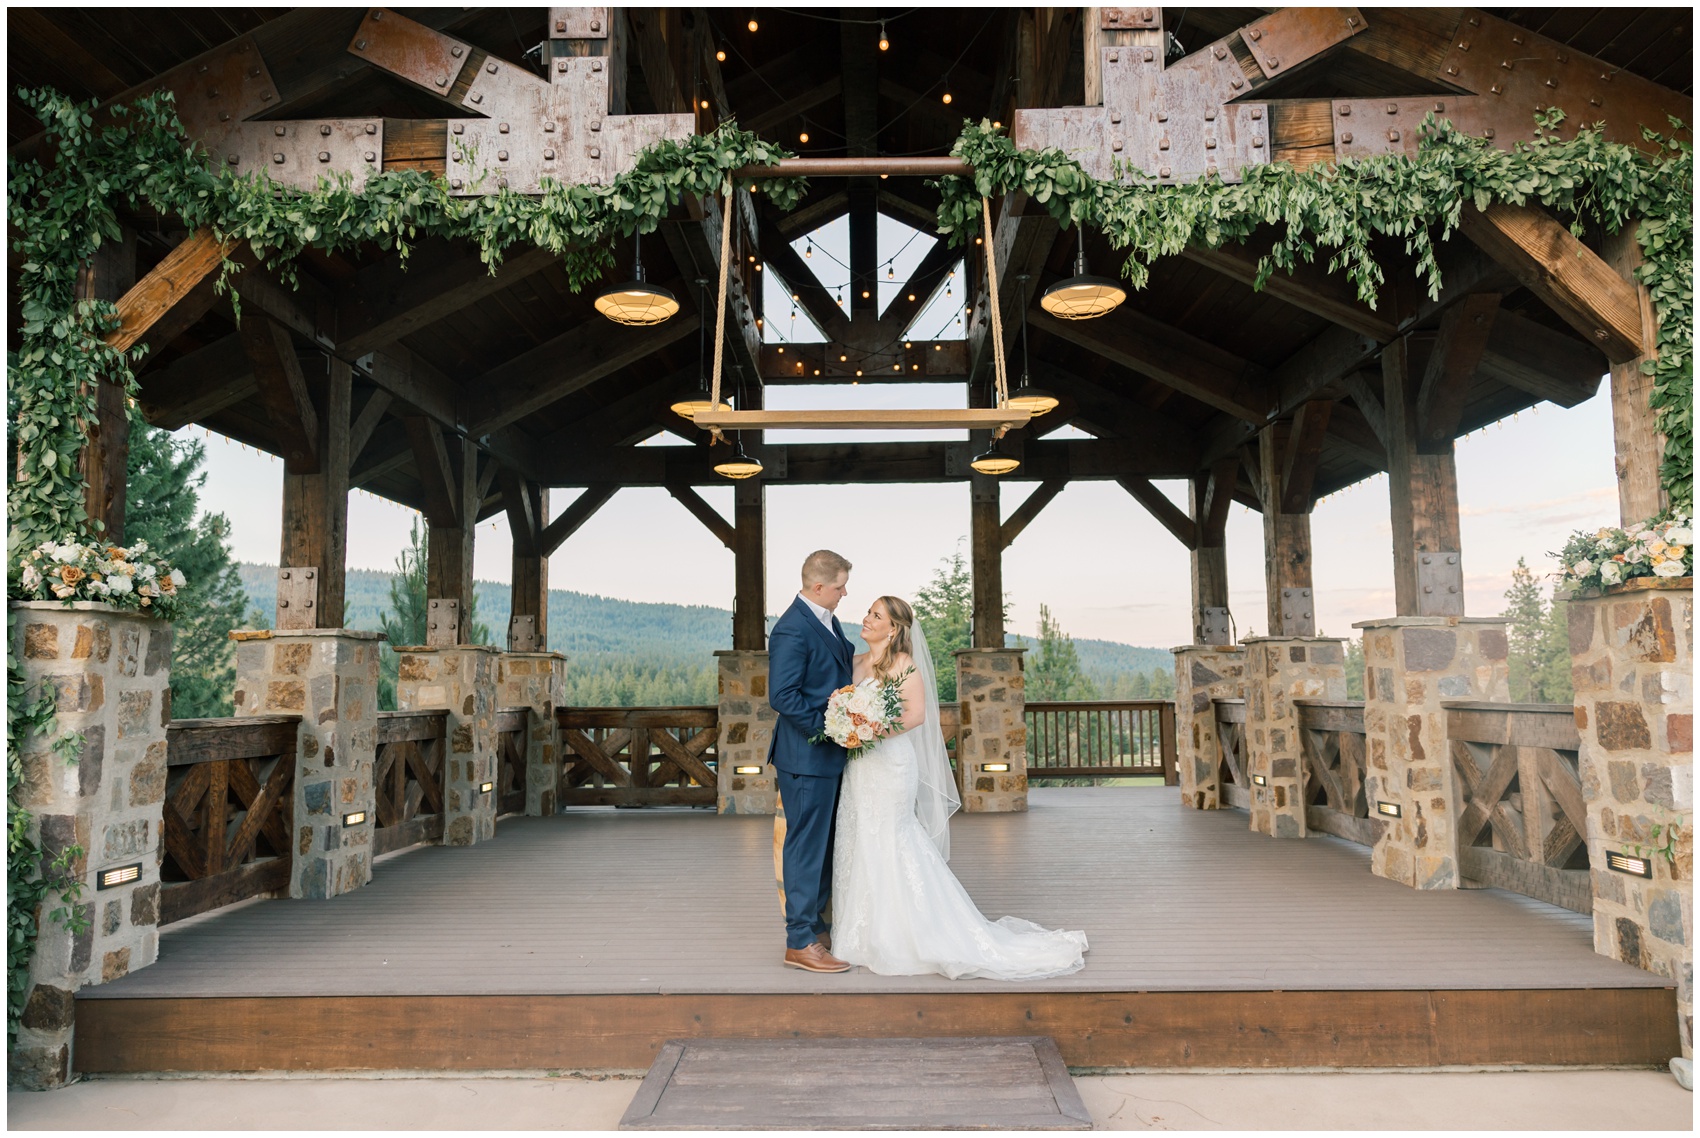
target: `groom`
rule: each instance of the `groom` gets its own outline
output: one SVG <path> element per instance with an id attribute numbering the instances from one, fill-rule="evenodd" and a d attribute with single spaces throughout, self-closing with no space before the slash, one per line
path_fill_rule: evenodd
<path id="1" fill-rule="evenodd" d="M 846 762 L 846 751 L 836 744 L 808 742 L 823 732 L 826 708 L 832 692 L 851 683 L 853 650 L 833 613 L 845 594 L 851 563 L 833 551 L 819 550 L 808 556 L 802 568 L 802 588 L 796 600 L 778 620 L 770 635 L 769 702 L 777 714 L 768 759 L 775 769 L 787 826 L 782 851 L 786 928 L 785 966 L 823 973 L 846 972 L 850 966 L 830 954 L 828 928 L 823 916 L 831 890 L 833 831 L 841 776 Z"/>

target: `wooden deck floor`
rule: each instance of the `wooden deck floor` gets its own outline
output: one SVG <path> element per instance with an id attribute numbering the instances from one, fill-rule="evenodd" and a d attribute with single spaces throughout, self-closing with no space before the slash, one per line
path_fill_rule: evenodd
<path id="1" fill-rule="evenodd" d="M 199 997 L 759 993 L 1321 991 L 1656 988 L 1668 982 L 1593 953 L 1589 918 L 1495 889 L 1422 893 L 1371 876 L 1365 850 L 1330 836 L 1281 842 L 1248 832 L 1244 813 L 1185 811 L 1167 788 L 1034 789 L 1027 815 L 957 817 L 953 823 L 953 867 L 988 917 L 1009 913 L 1088 932 L 1092 948 L 1084 971 L 1058 980 L 1020 985 L 852 974 L 822 978 L 781 967 L 782 927 L 771 876 L 769 820 L 686 811 L 575 811 L 552 819 L 505 819 L 494 841 L 470 849 L 427 847 L 380 862 L 372 885 L 330 902 L 261 901 L 164 933 L 158 963 L 117 982 L 82 990 L 79 1001 Z"/>

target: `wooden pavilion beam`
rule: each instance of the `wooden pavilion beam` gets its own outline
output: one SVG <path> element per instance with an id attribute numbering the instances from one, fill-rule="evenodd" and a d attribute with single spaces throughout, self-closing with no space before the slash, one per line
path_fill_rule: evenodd
<path id="1" fill-rule="evenodd" d="M 319 432 L 318 416 L 304 378 L 291 333 L 274 320 L 251 313 L 243 322 L 240 335 L 255 376 L 261 401 L 280 437 L 286 468 L 294 474 L 316 473 L 319 468 L 318 440 Z"/>
<path id="2" fill-rule="evenodd" d="M 489 370 L 464 389 L 464 416 L 470 423 L 469 434 L 481 437 L 511 424 L 698 331 L 698 315 L 684 309 L 665 323 L 644 327 L 625 327 L 601 320 L 579 326 Z"/>
<path id="3" fill-rule="evenodd" d="M 1010 516 L 1002 522 L 999 536 L 1000 548 L 1007 549 L 1048 504 L 1056 498 L 1067 486 L 1067 480 L 1053 479 L 1039 484 Z"/>
<path id="4" fill-rule="evenodd" d="M 1388 313 L 1398 305 L 1390 287 L 1379 309 L 1371 309 L 1358 298 L 1356 288 L 1343 274 L 1327 272 L 1324 266 L 1300 263 L 1291 273 L 1278 269 L 1267 279 L 1262 292 L 1297 308 L 1325 318 L 1359 336 L 1384 344 L 1398 333 L 1397 316 Z M 1250 286 L 1255 283 L 1260 259 L 1267 251 L 1268 241 L 1255 245 L 1225 245 L 1217 248 L 1189 247 L 1182 256 L 1227 277 Z"/>
<path id="5" fill-rule="evenodd" d="M 1184 546 L 1190 549 L 1197 545 L 1197 527 L 1186 511 L 1179 508 L 1158 488 L 1149 479 L 1133 476 L 1116 479 L 1118 483 L 1133 497 Z"/>
<path id="6" fill-rule="evenodd" d="M 352 385 L 352 370 L 344 360 L 330 360 L 322 404 L 314 409 L 316 469 L 297 473 L 286 463 L 283 481 L 280 565 L 317 568 L 317 593 L 312 616 L 293 627 L 339 628 L 344 627 Z M 278 627 L 286 627 L 283 612 L 278 612 Z"/>
<path id="7" fill-rule="evenodd" d="M 670 482 L 664 489 L 700 522 L 729 550 L 736 552 L 738 545 L 736 528 L 689 486 Z"/>
<path id="8" fill-rule="evenodd" d="M 1259 494 L 1263 507 L 1268 634 L 1274 636 L 1315 636 L 1311 529 L 1309 511 L 1290 512 L 1283 508 L 1285 468 L 1293 425 L 1285 421 L 1272 423 L 1262 429 L 1257 450 Z"/>
<path id="9" fill-rule="evenodd" d="M 542 549 L 542 534 L 549 507 L 549 490 L 504 469 L 498 475 L 503 506 L 507 514 L 512 542 L 512 568 L 510 584 L 510 619 L 507 641 L 509 651 L 544 651 L 547 645 L 548 595 L 548 559 Z"/>
<path id="10" fill-rule="evenodd" d="M 964 250 L 953 248 L 947 239 L 939 238 L 932 246 L 904 283 L 902 290 L 880 317 L 875 337 L 877 343 L 891 342 L 902 337 L 916 317 L 928 304 L 939 285 L 957 262 L 965 257 Z"/>
<path id="11" fill-rule="evenodd" d="M 1635 288 L 1569 232 L 1567 228 L 1536 205 L 1512 206 L 1492 203 L 1486 210 L 1465 209 L 1459 223 L 1464 234 L 1518 279 L 1590 343 L 1596 344 L 1611 362 L 1635 359 L 1642 352 L 1641 315 Z"/>
<path id="12" fill-rule="evenodd" d="M 1238 480 L 1239 462 L 1237 456 L 1219 460 L 1206 471 L 1196 473 L 1189 481 L 1189 515 L 1196 539 L 1189 550 L 1193 632 L 1193 644 L 1226 644 L 1232 642 L 1225 536 L 1226 523 Z"/>
<path id="13" fill-rule="evenodd" d="M 469 249 L 457 245 L 415 251 L 405 264 L 395 256 L 364 268 L 338 292 L 337 355 L 355 360 L 486 298 L 559 261 L 556 255 L 545 249 L 533 247 L 517 249 L 493 271 Z"/>
<path id="14" fill-rule="evenodd" d="M 1207 405 L 1254 424 L 1265 421 L 1261 368 L 1220 348 L 1162 322 L 1124 308 L 1098 319 L 1083 321 L 1061 321 L 1034 304 L 1027 316 L 1033 327 L 1087 349 L 1112 362 L 1153 379 Z"/>
<path id="15" fill-rule="evenodd" d="M 218 240 L 208 228 L 195 231 L 116 301 L 120 325 L 106 336 L 107 343 L 119 351 L 127 351 L 162 322 L 169 321 L 172 335 L 160 334 L 155 343 L 169 342 L 211 309 L 217 298 L 211 286 L 215 270 L 239 243 Z"/>
<path id="16" fill-rule="evenodd" d="M 851 335 L 849 318 L 822 284 L 803 257 L 799 256 L 770 220 L 771 214 L 764 218 L 759 230 L 759 250 L 768 270 L 777 272 L 787 286 L 789 292 L 823 334 L 830 340 L 847 341 Z"/>
<path id="17" fill-rule="evenodd" d="M 98 526 L 109 541 L 122 542 L 126 522 L 130 423 L 126 390 L 115 382 L 100 380 L 92 393 L 95 413 L 81 422 L 83 440 L 77 460 L 84 483 L 83 500 L 87 517 Z M 126 227 L 116 240 L 106 240 L 78 270 L 74 286 L 76 299 L 118 301 L 134 289 L 136 274 L 136 234 Z"/>
<path id="18" fill-rule="evenodd" d="M 1396 614 L 1402 616 L 1463 616 L 1463 578 L 1456 469 L 1452 439 L 1440 445 L 1423 446 L 1416 412 L 1419 395 L 1416 373 L 1420 363 L 1409 336 L 1390 344 L 1383 352 L 1383 402 L 1387 422 Z"/>
<path id="19" fill-rule="evenodd" d="M 1565 407 L 1572 407 L 1594 396 L 1606 371 L 1606 361 L 1598 352 L 1568 336 L 1511 311 L 1502 309 L 1495 317 L 1479 366 L 1482 373 L 1500 382 Z"/>
<path id="20" fill-rule="evenodd" d="M 545 527 L 540 535 L 539 545 L 545 558 L 551 555 L 601 508 L 621 488 L 620 484 L 612 482 L 598 482 L 588 484 L 580 495 L 558 516 Z"/>
<path id="21" fill-rule="evenodd" d="M 1502 298 L 1495 292 L 1472 294 L 1443 314 L 1438 335 L 1419 386 L 1416 409 L 1419 438 L 1425 443 L 1449 444 L 1458 430 L 1470 384 L 1480 366 Z"/>

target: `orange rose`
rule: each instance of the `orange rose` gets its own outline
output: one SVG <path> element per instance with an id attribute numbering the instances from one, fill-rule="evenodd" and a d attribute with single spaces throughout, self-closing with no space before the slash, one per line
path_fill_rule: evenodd
<path id="1" fill-rule="evenodd" d="M 60 566 L 58 574 L 64 585 L 75 586 L 85 577 L 84 571 L 75 566 L 69 565 Z"/>

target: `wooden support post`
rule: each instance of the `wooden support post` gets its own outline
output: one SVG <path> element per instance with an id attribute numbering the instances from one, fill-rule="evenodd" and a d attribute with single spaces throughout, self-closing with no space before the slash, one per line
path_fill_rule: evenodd
<path id="1" fill-rule="evenodd" d="M 1634 234 L 1639 225 L 1632 223 L 1605 240 L 1605 261 L 1635 288 L 1640 316 L 1640 355 L 1611 366 L 1611 395 L 1621 522 L 1626 525 L 1645 520 L 1670 506 L 1659 472 L 1667 440 L 1656 430 L 1654 413 L 1648 403 L 1653 379 L 1642 372 L 1642 363 L 1656 356 L 1656 322 L 1646 288 L 1634 280 L 1633 274 L 1643 261 L 1642 251 Z"/>
<path id="2" fill-rule="evenodd" d="M 117 384 L 101 381 L 95 394 L 95 417 L 84 425 L 85 441 L 79 462 L 86 483 L 85 508 L 90 521 L 99 525 L 104 539 L 120 544 L 124 537 L 130 422 L 126 391 Z M 120 240 L 104 243 L 79 271 L 76 287 L 77 299 L 119 301 L 134 283 L 136 270 L 135 234 L 126 229 Z"/>
<path id="3" fill-rule="evenodd" d="M 549 489 L 504 471 L 500 474 L 512 539 L 510 626 L 507 641 L 509 651 L 544 652 L 547 644 L 548 562 L 542 547 L 542 532 L 549 510 Z M 528 636 L 521 631 L 527 617 L 531 618 Z"/>
<path id="4" fill-rule="evenodd" d="M 1005 635 L 1001 562 L 1002 541 L 999 484 L 994 476 L 974 474 L 971 479 L 972 644 L 976 648 L 1003 648 Z"/>
<path id="5" fill-rule="evenodd" d="M 450 485 L 455 501 L 453 515 L 427 515 L 427 597 L 459 601 L 459 643 L 470 643 L 475 524 L 478 502 L 476 469 L 478 453 L 470 439 L 452 438 L 445 441 L 453 480 Z"/>
<path id="6" fill-rule="evenodd" d="M 1417 366 L 1410 337 L 1401 337 L 1382 350 L 1384 415 L 1387 427 L 1396 611 L 1399 616 L 1462 616 L 1464 612 L 1463 581 L 1457 483 L 1453 443 L 1450 439 L 1422 443 L 1417 405 L 1422 369 Z"/>
<path id="7" fill-rule="evenodd" d="M 1263 509 L 1266 571 L 1267 608 L 1269 635 L 1278 637 L 1315 636 L 1310 518 L 1307 504 L 1304 512 L 1286 512 L 1283 508 L 1283 488 L 1292 424 L 1277 421 L 1260 431 L 1259 455 L 1260 499 Z"/>
<path id="8" fill-rule="evenodd" d="M 319 457 L 318 469 L 310 473 L 293 473 L 286 464 L 283 483 L 281 566 L 317 567 L 317 595 L 313 600 L 311 623 L 301 627 L 344 628 L 347 503 L 349 484 L 352 369 L 347 362 L 332 357 L 330 361 L 324 397 L 314 416 L 318 432 L 315 449 Z M 279 627 L 286 627 L 280 612 Z"/>
<path id="9" fill-rule="evenodd" d="M 735 592 L 733 632 L 733 648 L 737 651 L 761 651 L 766 649 L 766 547 L 765 480 L 758 476 L 736 482 L 734 486 L 734 570 Z M 760 409 L 763 399 L 763 389 L 757 384 L 750 390 L 740 392 L 740 402 L 750 409 Z M 760 444 L 763 432 L 751 432 L 751 443 Z"/>
<path id="10" fill-rule="evenodd" d="M 1197 538 L 1190 551 L 1193 628 L 1193 643 L 1200 645 L 1228 645 L 1233 643 L 1224 534 L 1228 511 L 1237 482 L 1238 460 L 1229 458 L 1218 462 L 1209 471 L 1197 474 L 1190 482 L 1189 512 Z"/>

